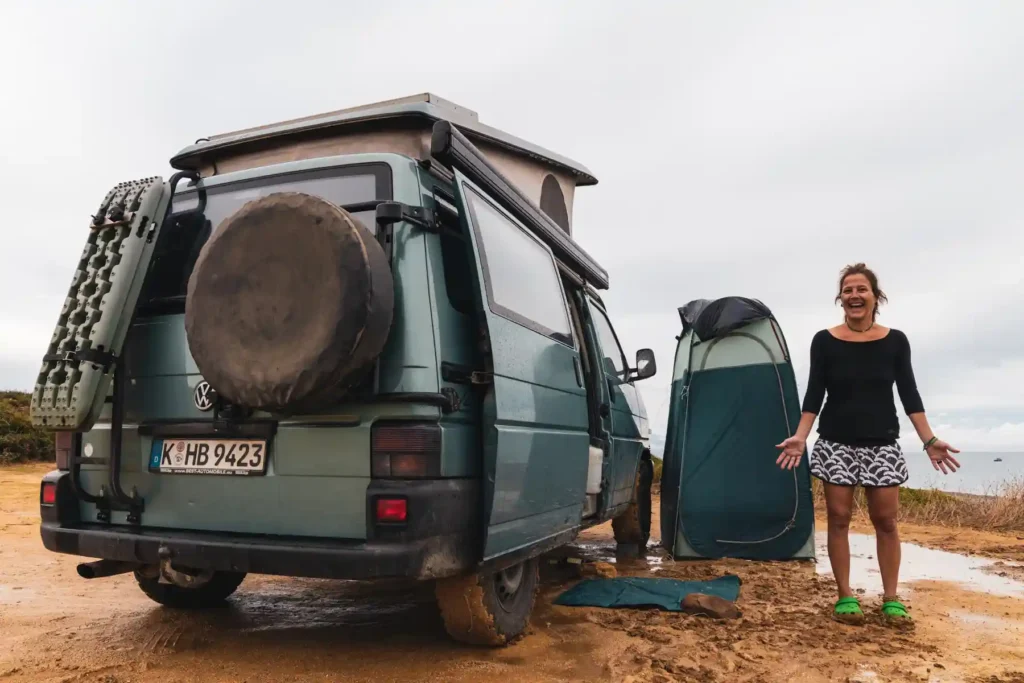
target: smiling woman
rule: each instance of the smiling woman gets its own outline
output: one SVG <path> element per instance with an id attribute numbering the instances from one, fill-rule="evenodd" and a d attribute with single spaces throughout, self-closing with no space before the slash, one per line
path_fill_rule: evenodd
<path id="1" fill-rule="evenodd" d="M 845 322 L 847 327 L 856 332 L 865 332 L 869 330 L 879 315 L 879 306 L 888 301 L 887 295 L 879 288 L 877 275 L 862 262 L 845 268 L 840 279 L 840 290 L 834 299 L 838 303 L 842 302 L 845 313 Z M 871 322 L 866 329 L 859 329 L 869 313 L 871 317 Z M 852 325 L 850 321 L 855 321 L 857 326 Z"/>
<path id="2" fill-rule="evenodd" d="M 823 481 L 828 515 L 828 551 L 839 594 L 833 616 L 847 623 L 862 623 L 864 616 L 850 585 L 850 553 L 848 537 L 855 487 L 864 487 L 877 539 L 877 549 L 884 590 L 883 613 L 886 618 L 909 620 L 908 612 L 896 595 L 900 561 L 900 542 L 897 528 L 898 488 L 908 480 L 907 464 L 899 443 L 899 424 L 892 389 L 895 383 L 904 409 L 913 424 L 936 471 L 956 471 L 960 464 L 949 454 L 959 452 L 933 435 L 913 373 L 909 340 L 903 332 L 875 324 L 881 303 L 888 301 L 875 273 L 861 262 L 842 269 L 836 301 L 843 306 L 844 324 L 817 332 L 812 341 L 810 371 L 800 424 L 795 435 L 779 444 L 782 451 L 777 463 L 786 470 L 798 465 L 806 449 L 806 439 L 820 409 L 819 437 L 810 455 L 811 474 Z M 821 408 L 827 392 L 829 401 Z"/>

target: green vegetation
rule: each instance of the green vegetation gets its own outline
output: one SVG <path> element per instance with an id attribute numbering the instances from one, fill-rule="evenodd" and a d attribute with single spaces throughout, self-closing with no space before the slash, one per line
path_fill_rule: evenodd
<path id="1" fill-rule="evenodd" d="M 0 392 L 0 465 L 34 461 L 46 461 L 54 459 L 53 435 L 32 425 L 29 414 L 30 397 L 28 393 L 12 391 Z"/>
<path id="2" fill-rule="evenodd" d="M 901 488 L 899 493 L 900 521 L 947 527 L 968 527 L 982 530 L 1003 531 L 1024 531 L 1024 480 L 1009 480 L 988 495 L 955 494 L 929 489 Z M 868 518 L 867 502 L 862 488 L 855 493 L 854 515 L 864 519 Z M 825 512 L 824 490 L 822 483 L 816 479 L 812 479 L 812 484 L 816 509 Z"/>

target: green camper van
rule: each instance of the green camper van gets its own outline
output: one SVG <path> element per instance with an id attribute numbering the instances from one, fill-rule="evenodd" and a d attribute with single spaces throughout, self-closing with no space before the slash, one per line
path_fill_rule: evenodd
<path id="1" fill-rule="evenodd" d="M 651 460 L 647 414 L 634 383 L 655 374 L 654 354 L 646 348 L 627 358 L 599 292 L 609 287 L 608 274 L 571 237 L 575 188 L 597 183 L 585 167 L 481 123 L 474 111 L 426 94 L 200 139 L 171 158 L 174 173 L 115 185 L 81 228 L 84 247 L 40 370 L 31 405 L 34 422 L 55 432 L 56 468 L 40 483 L 41 537 L 48 550 L 91 558 L 77 567 L 85 580 L 132 572 L 143 592 L 168 608 L 199 608 L 223 602 L 249 573 L 356 580 L 403 579 L 431 581 L 447 630 L 458 641 L 500 647 L 523 633 L 533 609 L 540 555 L 573 539 L 583 528 L 612 520 L 618 543 L 647 545 L 650 523 Z"/>

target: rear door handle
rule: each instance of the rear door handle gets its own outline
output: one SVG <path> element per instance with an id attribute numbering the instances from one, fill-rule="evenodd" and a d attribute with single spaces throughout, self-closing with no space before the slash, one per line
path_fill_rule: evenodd
<path id="1" fill-rule="evenodd" d="M 582 371 L 580 365 L 579 359 L 575 357 L 573 359 L 573 365 L 574 371 L 579 388 L 584 386 L 582 375 Z"/>

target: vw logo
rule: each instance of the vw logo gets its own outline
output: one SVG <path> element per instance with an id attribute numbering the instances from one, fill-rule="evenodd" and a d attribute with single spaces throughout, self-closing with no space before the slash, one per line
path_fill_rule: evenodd
<path id="1" fill-rule="evenodd" d="M 216 393 L 207 381 L 201 380 L 194 389 L 193 396 L 194 403 L 198 410 L 205 412 L 212 409 L 216 397 Z"/>

